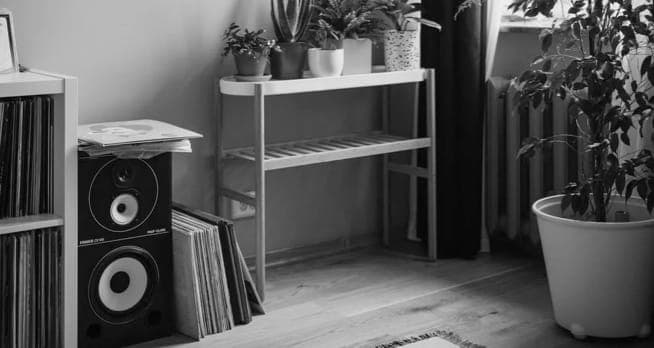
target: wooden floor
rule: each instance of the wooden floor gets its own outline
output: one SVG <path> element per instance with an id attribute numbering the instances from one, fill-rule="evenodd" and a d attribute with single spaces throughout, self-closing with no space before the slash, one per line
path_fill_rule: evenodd
<path id="1" fill-rule="evenodd" d="M 545 273 L 542 264 L 528 259 L 492 256 L 487 255 L 472 261 L 462 260 L 442 260 L 435 263 L 427 263 L 396 256 L 379 249 L 367 249 L 270 269 L 266 303 L 267 315 L 256 317 L 252 323 L 206 339 L 199 343 L 180 336 L 154 341 L 139 347 L 372 347 L 405 336 L 417 335 L 436 330 L 450 330 L 471 341 L 492 348 L 537 347 L 654 347 L 654 339 L 640 340 L 601 340 L 577 341 L 553 322 Z"/>

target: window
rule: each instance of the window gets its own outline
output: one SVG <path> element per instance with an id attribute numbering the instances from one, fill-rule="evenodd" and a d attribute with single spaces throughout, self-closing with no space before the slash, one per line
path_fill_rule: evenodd
<path id="1" fill-rule="evenodd" d="M 501 30 L 504 31 L 539 29 L 551 27 L 555 21 L 560 21 L 563 19 L 568 17 L 568 11 L 572 4 L 571 0 L 559 0 L 557 5 L 553 10 L 553 17 L 547 17 L 540 15 L 530 18 L 525 18 L 521 10 L 515 13 L 507 8 L 512 1 L 513 0 L 496 0 L 504 3 L 502 7 L 503 11 L 501 25 Z"/>

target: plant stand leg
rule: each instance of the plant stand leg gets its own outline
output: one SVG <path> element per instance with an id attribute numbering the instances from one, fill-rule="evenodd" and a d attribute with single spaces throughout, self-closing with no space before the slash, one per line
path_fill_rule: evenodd
<path id="1" fill-rule="evenodd" d="M 262 301 L 265 297 L 265 281 L 266 277 L 265 268 L 266 249 L 265 226 L 265 173 L 264 164 L 265 142 L 265 96 L 263 92 L 263 87 L 260 83 L 255 85 L 254 108 L 254 122 L 255 138 L 254 149 L 256 162 L 255 167 L 256 217 L 255 215 L 256 229 L 256 283 Z"/>
<path id="2" fill-rule="evenodd" d="M 417 176 L 412 174 L 410 175 L 409 204 L 409 222 L 407 228 L 407 240 L 419 242 L 422 240 L 418 236 L 417 232 L 418 198 Z M 420 83 L 416 83 L 414 86 L 414 96 L 412 122 L 412 133 L 411 135 L 414 139 L 418 137 L 418 133 L 419 99 Z M 411 167 L 417 167 L 417 160 L 418 150 L 411 150 Z"/>
<path id="3" fill-rule="evenodd" d="M 431 145 L 428 151 L 428 170 L 429 174 L 428 183 L 428 253 L 429 258 L 435 260 L 437 256 L 437 185 L 436 181 L 437 177 L 437 148 L 436 107 L 436 96 L 435 73 L 434 69 L 427 70 L 426 89 L 426 99 L 427 105 L 426 109 L 427 125 L 427 131 L 428 135 L 431 140 Z"/>
<path id="4" fill-rule="evenodd" d="M 223 108 L 224 98 L 218 87 L 218 81 L 216 84 L 216 90 L 217 98 L 215 106 L 217 117 L 217 140 L 216 163 L 216 182 L 215 193 L 216 197 L 215 202 L 215 214 L 219 216 L 226 216 L 224 207 L 225 205 L 223 200 L 222 191 L 224 183 L 223 176 L 223 146 L 222 142 L 223 136 L 222 132 L 223 130 Z"/>
<path id="5" fill-rule="evenodd" d="M 383 157 L 382 191 L 383 195 L 383 203 L 382 201 L 383 209 L 382 213 L 383 223 L 383 231 L 382 240 L 384 246 L 389 246 L 390 203 L 389 196 L 389 155 L 385 154 Z M 382 129 L 385 134 L 389 134 L 390 122 L 390 97 L 389 86 L 382 86 Z"/>

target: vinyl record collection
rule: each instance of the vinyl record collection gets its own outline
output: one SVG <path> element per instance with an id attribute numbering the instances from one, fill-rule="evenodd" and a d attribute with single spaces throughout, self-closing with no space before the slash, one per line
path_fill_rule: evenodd
<path id="1" fill-rule="evenodd" d="M 174 291 L 176 300 L 177 328 L 180 332 L 196 339 L 231 329 L 236 324 L 246 324 L 250 322 L 253 314 L 264 314 L 263 307 L 238 245 L 232 223 L 206 213 L 192 210 L 176 204 L 173 210 L 172 228 L 173 232 L 173 264 Z"/>
<path id="2" fill-rule="evenodd" d="M 0 236 L 0 347 L 7 348 L 38 347 L 61 347 L 62 301 L 62 256 L 61 233 L 59 229 L 47 229 Z"/>
<path id="3" fill-rule="evenodd" d="M 9 98 L 0 99 L 0 218 L 15 217 L 44 213 L 51 213 L 53 209 L 53 101 L 51 96 L 37 96 L 33 97 Z"/>

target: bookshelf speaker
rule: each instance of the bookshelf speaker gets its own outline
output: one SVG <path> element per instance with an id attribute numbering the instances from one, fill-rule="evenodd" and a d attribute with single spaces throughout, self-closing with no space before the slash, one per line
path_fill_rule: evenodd
<path id="1" fill-rule="evenodd" d="M 171 179 L 171 154 L 163 154 L 147 160 L 133 159 L 120 159 L 112 156 L 86 157 L 81 152 L 79 161 L 78 270 L 78 346 L 95 348 L 123 346 L 170 335 L 174 323 L 172 301 Z"/>

